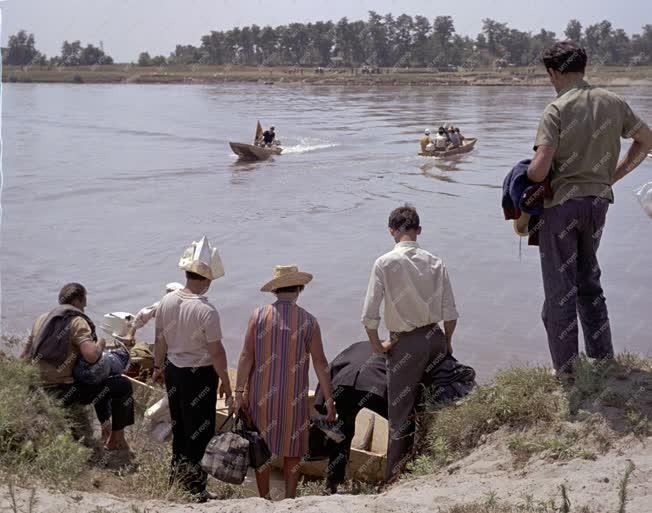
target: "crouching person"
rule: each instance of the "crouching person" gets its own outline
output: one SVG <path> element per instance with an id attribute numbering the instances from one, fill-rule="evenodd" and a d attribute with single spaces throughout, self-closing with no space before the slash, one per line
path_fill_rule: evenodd
<path id="1" fill-rule="evenodd" d="M 75 382 L 72 372 L 81 359 L 90 364 L 94 364 L 101 358 L 105 345 L 105 340 L 96 336 L 94 324 L 84 312 L 87 302 L 87 291 L 80 283 L 68 283 L 59 292 L 59 306 L 37 318 L 21 357 L 30 360 L 39 368 L 44 390 L 61 400 L 65 407 L 75 404 L 93 405 L 98 419 L 102 427 L 102 438 L 106 450 L 129 450 L 124 431 L 126 427 L 134 423 L 134 409 L 131 384 L 128 379 L 120 375 L 113 375 L 95 384 Z"/>

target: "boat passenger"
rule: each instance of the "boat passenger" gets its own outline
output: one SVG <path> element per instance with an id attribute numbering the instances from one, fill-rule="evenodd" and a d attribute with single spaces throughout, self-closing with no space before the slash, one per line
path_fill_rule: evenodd
<path id="1" fill-rule="evenodd" d="M 444 128 L 440 127 L 434 139 L 435 151 L 442 151 L 447 149 L 449 143 L 449 139 Z"/>
<path id="2" fill-rule="evenodd" d="M 431 142 L 430 134 L 430 130 L 425 128 L 424 132 L 424 136 L 422 136 L 419 142 L 420 142 L 421 150 L 422 153 L 427 152 L 427 147 Z"/>
<path id="3" fill-rule="evenodd" d="M 448 130 L 449 137 L 450 141 L 454 148 L 455 147 L 459 147 L 461 144 L 461 142 L 458 135 L 453 126 L 450 126 Z"/>
<path id="4" fill-rule="evenodd" d="M 274 126 L 270 126 L 269 130 L 266 130 L 263 134 L 263 146 L 270 146 L 274 143 L 276 135 L 275 132 L 275 128 Z"/>
<path id="5" fill-rule="evenodd" d="M 460 142 L 461 146 L 466 138 L 460 133 L 460 131 L 459 127 L 455 127 L 455 131 L 459 138 Z"/>
<path id="6" fill-rule="evenodd" d="M 151 305 L 141 309 L 130 324 L 130 325 L 127 335 L 123 338 L 124 343 L 128 346 L 134 345 L 136 331 L 144 327 L 151 319 L 155 318 L 160 301 L 157 301 Z M 174 291 L 183 289 L 185 285 L 175 282 L 171 282 L 166 285 L 166 294 Z"/>

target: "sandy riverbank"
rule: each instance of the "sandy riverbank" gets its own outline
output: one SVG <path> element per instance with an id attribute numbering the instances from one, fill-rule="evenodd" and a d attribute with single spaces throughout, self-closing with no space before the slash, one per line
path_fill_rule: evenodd
<path id="1" fill-rule="evenodd" d="M 649 513 L 652 501 L 652 437 L 641 441 L 631 437 L 621 440 L 618 445 L 595 461 L 580 459 L 555 463 L 536 460 L 523 467 L 514 467 L 505 442 L 505 432 L 499 432 L 468 457 L 433 475 L 403 482 L 383 494 L 375 495 L 363 495 L 311 496 L 271 503 L 257 498 L 216 501 L 203 505 L 178 504 L 152 500 L 131 500 L 104 493 L 73 492 L 65 494 L 40 488 L 35 493 L 35 503 L 31 510 L 28 506 L 33 488 L 20 486 L 16 488 L 17 512 L 60 513 L 156 512 L 167 513 L 181 513 L 190 509 L 197 513 L 266 513 L 298 511 L 305 513 L 349 513 L 359 511 L 378 513 L 410 512 L 415 513 L 447 512 L 455 506 L 459 512 L 529 511 L 558 512 L 561 504 L 560 485 L 566 485 L 571 505 L 570 512 L 615 513 L 619 511 L 620 489 L 625 471 L 631 462 L 635 467 L 627 486 L 626 513 Z M 0 505 L 12 512 L 11 501 L 6 485 L 0 486 Z M 509 509 L 503 510 L 489 508 L 496 503 Z M 529 504 L 533 509 L 524 509 Z"/>
<path id="2" fill-rule="evenodd" d="M 259 67 L 212 66 L 206 65 L 182 66 L 143 67 L 126 64 L 117 64 L 104 66 L 62 67 L 30 67 L 4 66 L 2 80 L 6 82 L 71 83 L 126 83 L 149 84 L 207 84 L 230 83 L 258 83 L 262 86 L 274 84 L 330 85 L 345 86 L 436 86 L 440 85 L 467 86 L 550 86 L 547 76 L 541 66 L 535 69 L 521 68 L 446 72 L 422 69 L 382 69 L 380 74 L 364 74 L 358 69 L 345 68 L 325 69 L 323 73 L 316 73 L 313 68 Z M 588 79 L 594 84 L 612 87 L 627 86 L 652 86 L 652 67 L 597 67 L 587 69 Z"/>

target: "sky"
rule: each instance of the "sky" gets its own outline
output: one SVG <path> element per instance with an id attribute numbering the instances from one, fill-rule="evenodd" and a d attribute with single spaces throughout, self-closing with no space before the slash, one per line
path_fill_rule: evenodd
<path id="1" fill-rule="evenodd" d="M 223 30 L 238 26 L 257 24 L 261 26 L 324 20 L 336 21 L 345 16 L 351 20 L 366 19 L 369 9 L 381 13 L 423 15 L 431 19 L 439 15 L 452 15 L 458 33 L 475 37 L 481 30 L 482 18 L 491 18 L 522 30 L 537 31 L 542 27 L 561 35 L 569 19 L 578 18 L 584 26 L 607 19 L 617 28 L 622 28 L 629 34 L 640 32 L 642 25 L 652 22 L 652 9 L 648 0 L 632 0 L 625 3 L 600 0 L 547 0 L 543 1 L 511 0 L 467 0 L 461 1 L 407 0 L 259 0 L 113 0 L 4 0 L 0 2 L 2 13 L 2 46 L 6 45 L 8 37 L 21 29 L 34 33 L 37 48 L 48 56 L 59 55 L 62 41 L 80 40 L 83 44 L 103 42 L 104 48 L 117 62 L 134 62 L 141 51 L 147 51 L 152 55 L 162 54 L 166 56 L 179 44 L 200 44 L 200 37 L 212 30 Z"/>

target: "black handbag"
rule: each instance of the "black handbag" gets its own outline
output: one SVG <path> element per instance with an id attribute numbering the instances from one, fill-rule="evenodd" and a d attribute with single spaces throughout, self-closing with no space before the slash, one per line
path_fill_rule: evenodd
<path id="1" fill-rule="evenodd" d="M 272 458 L 272 454 L 264 439 L 248 414 L 241 411 L 236 416 L 235 422 L 236 424 L 236 433 L 249 441 L 249 465 L 255 469 L 258 469 L 270 463 Z"/>

